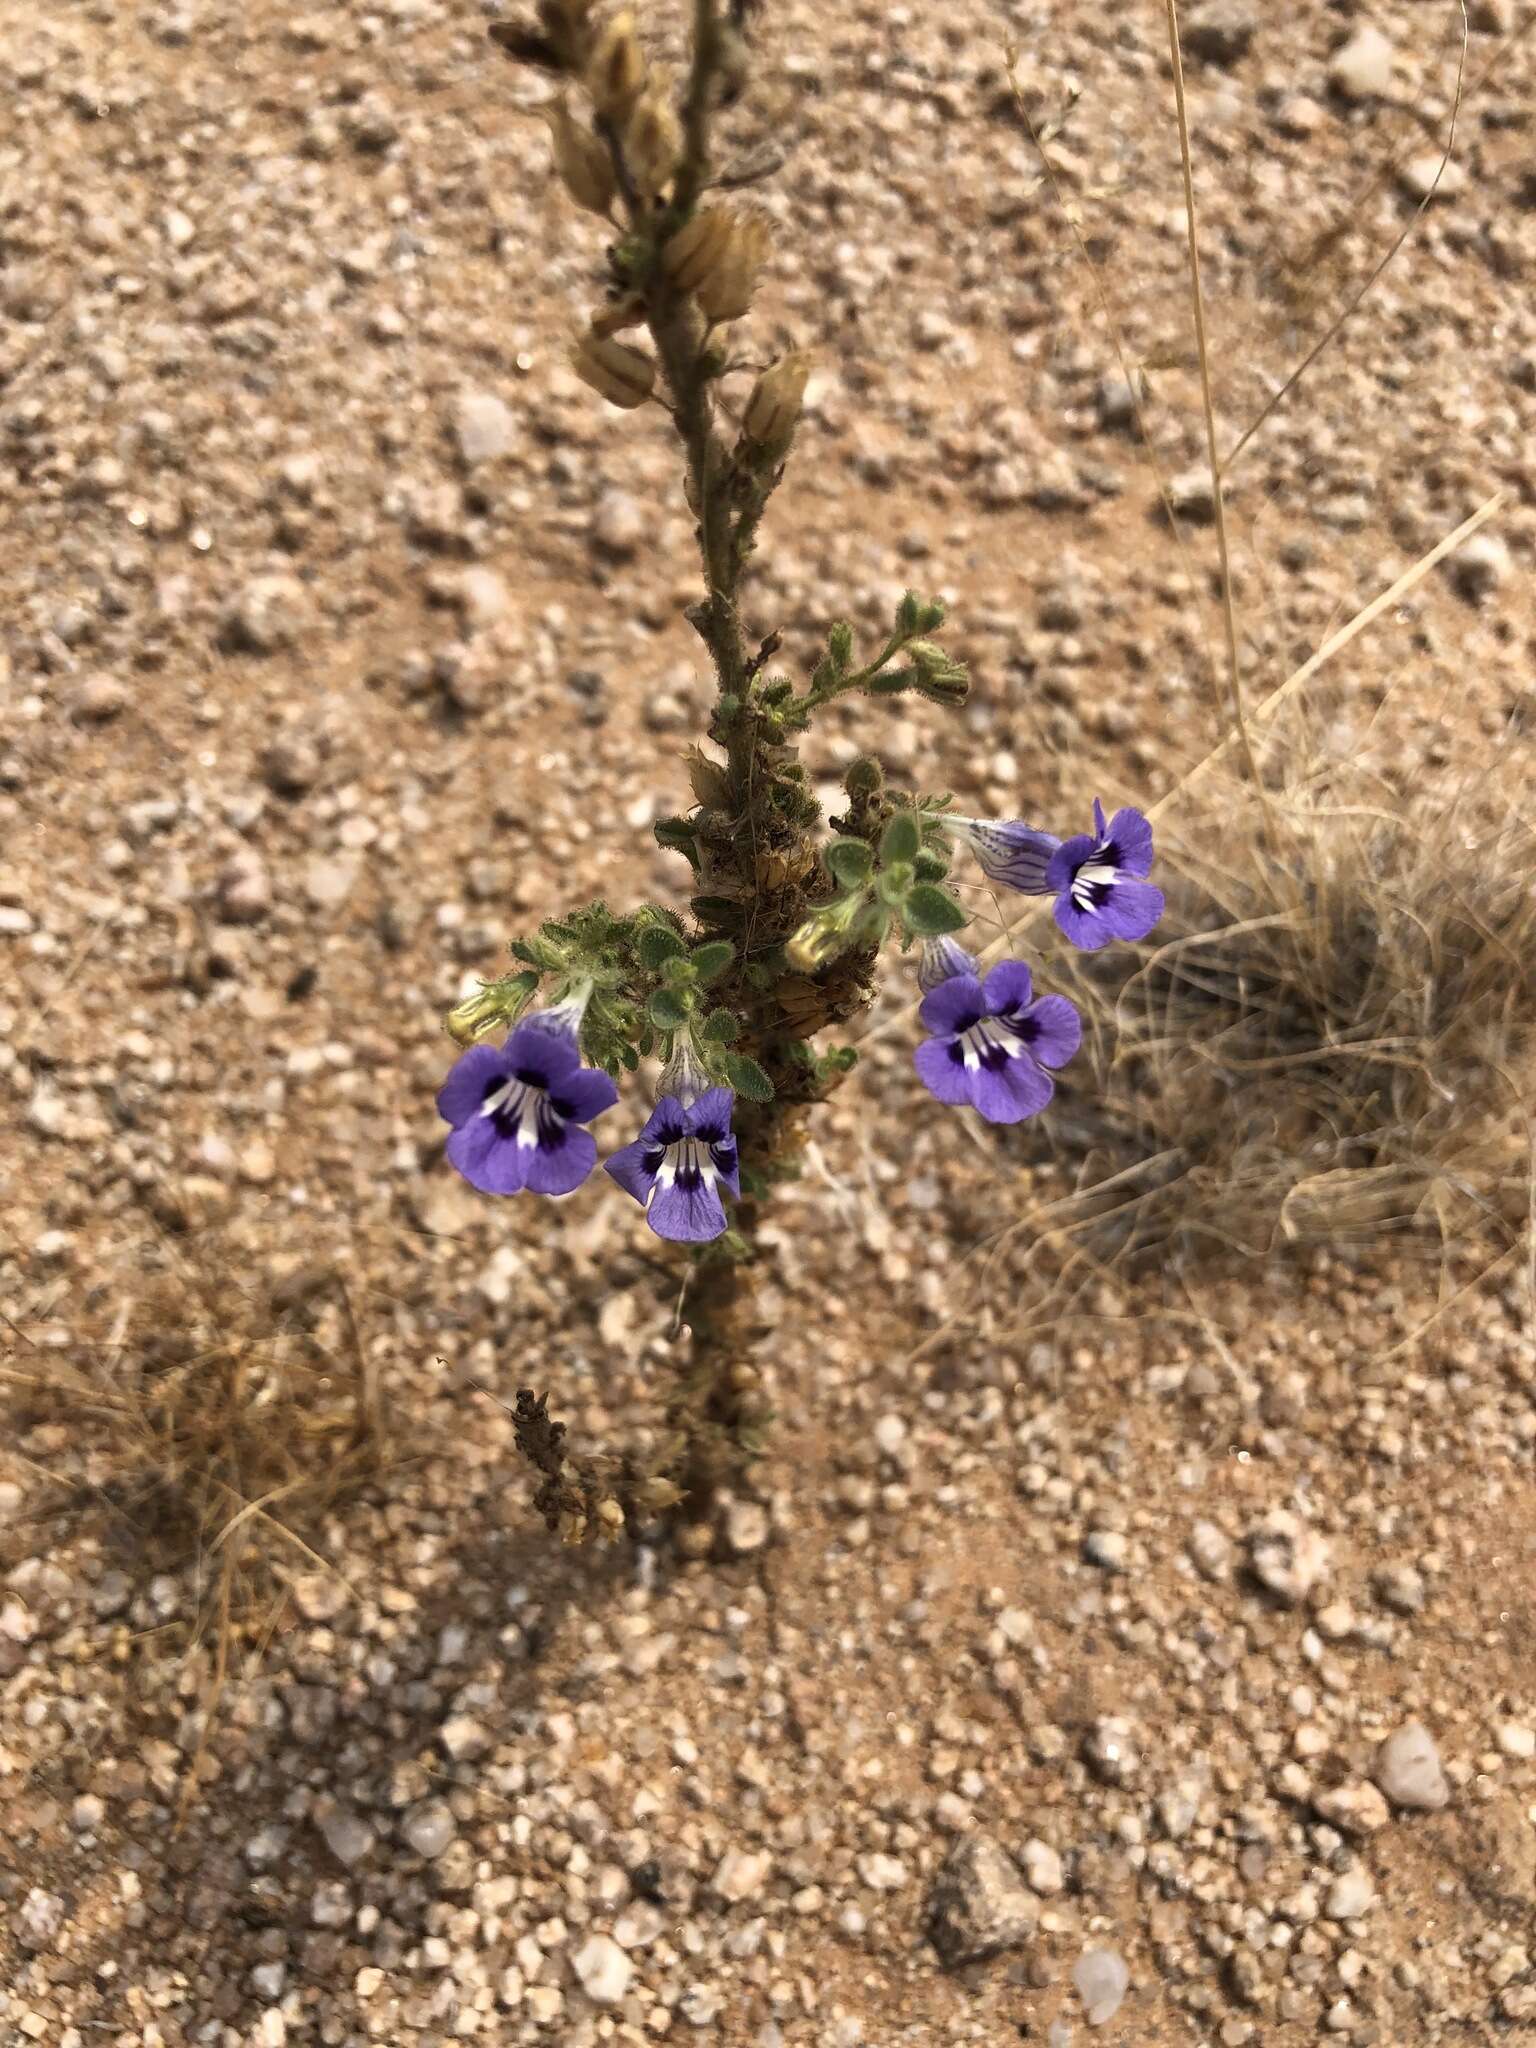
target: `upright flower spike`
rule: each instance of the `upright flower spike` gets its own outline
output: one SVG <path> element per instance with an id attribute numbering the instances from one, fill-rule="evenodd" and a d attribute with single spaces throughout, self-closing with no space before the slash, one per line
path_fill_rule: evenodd
<path id="1" fill-rule="evenodd" d="M 1086 951 L 1096 951 L 1112 941 L 1136 941 L 1146 936 L 1162 917 L 1165 901 L 1162 891 L 1145 880 L 1153 860 L 1153 831 L 1147 818 L 1135 808 L 1121 808 L 1107 825 L 1101 801 L 1094 799 L 1094 833 L 1078 835 L 1061 843 L 1051 857 L 1046 870 L 1046 889 L 1058 896 L 1054 913 L 1061 930 L 1073 944 Z"/>
<path id="2" fill-rule="evenodd" d="M 1048 864 L 1061 843 L 1057 837 L 1020 821 L 993 821 L 943 814 L 938 821 L 943 828 L 969 848 L 987 876 L 994 884 L 1027 894 L 1048 894 L 1051 886 L 1046 879 Z"/>
<path id="3" fill-rule="evenodd" d="M 584 1126 L 616 1103 L 618 1091 L 609 1074 L 583 1067 L 577 1038 L 582 1004 L 572 1002 L 539 1012 L 519 1024 L 502 1047 L 475 1045 L 456 1062 L 437 1098 L 438 1111 L 453 1128 L 445 1149 L 450 1162 L 469 1183 L 484 1193 L 564 1195 L 578 1187 L 596 1165 L 596 1141 Z"/>
<path id="4" fill-rule="evenodd" d="M 638 1138 L 605 1162 L 605 1172 L 644 1206 L 651 1230 L 667 1240 L 704 1243 L 721 1235 L 728 1226 L 721 1191 L 739 1198 L 739 1159 L 730 1121 L 735 1097 L 729 1088 L 701 1086 L 708 1079 L 686 1045 L 662 1072 L 662 1094 Z"/>
<path id="5" fill-rule="evenodd" d="M 932 1036 L 915 1053 L 917 1073 L 932 1093 L 945 1104 L 973 1106 L 989 1123 L 1012 1124 L 1038 1113 L 1051 1101 L 1055 1084 L 1048 1069 L 1061 1067 L 1074 1055 L 1081 1041 L 1081 1022 L 1075 1007 L 1065 996 L 1049 995 L 1033 1001 L 1030 969 L 1020 961 L 1002 961 L 982 979 L 972 972 L 945 977 L 924 996 L 919 1017 Z"/>

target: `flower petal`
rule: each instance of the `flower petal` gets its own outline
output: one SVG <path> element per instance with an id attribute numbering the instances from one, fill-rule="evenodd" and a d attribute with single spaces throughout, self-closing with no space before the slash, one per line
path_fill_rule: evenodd
<path id="1" fill-rule="evenodd" d="M 957 819 L 949 821 L 953 831 L 968 844 L 987 877 L 999 885 L 1030 894 L 1047 894 L 1046 872 L 1049 861 L 1059 843 L 1056 837 L 1019 820 L 1001 821 Z"/>
<path id="2" fill-rule="evenodd" d="M 1092 855 L 1097 843 L 1091 835 L 1077 835 L 1062 842 L 1050 859 L 1046 873 L 1047 892 L 1062 893 L 1069 889 L 1077 871 Z"/>
<path id="3" fill-rule="evenodd" d="M 717 1086 L 705 1090 L 685 1111 L 688 1131 L 712 1145 L 729 1136 L 734 1099 L 734 1092 L 729 1087 Z"/>
<path id="4" fill-rule="evenodd" d="M 680 1177 L 665 1186 L 658 1184 L 647 1208 L 647 1220 L 655 1234 L 672 1241 L 703 1242 L 721 1235 L 726 1227 L 726 1217 L 718 1187 L 700 1175 L 686 1180 Z"/>
<path id="5" fill-rule="evenodd" d="M 580 1052 L 575 1037 L 565 1026 L 542 1023 L 536 1015 L 519 1024 L 506 1043 L 504 1054 L 506 1065 L 521 1078 L 545 1088 L 575 1072 L 581 1065 Z"/>
<path id="6" fill-rule="evenodd" d="M 665 1150 L 660 1143 L 643 1135 L 604 1161 L 604 1169 L 618 1185 L 642 1204 L 647 1200 Z"/>
<path id="7" fill-rule="evenodd" d="M 1018 1020 L 1028 1053 L 1043 1066 L 1055 1068 L 1063 1065 L 1073 1057 L 1080 1047 L 1082 1036 L 1081 1018 L 1075 1005 L 1066 996 L 1051 994 L 1041 998 L 1022 1013 Z"/>
<path id="8" fill-rule="evenodd" d="M 1036 1114 L 1048 1104 L 1054 1093 L 1054 1082 L 1022 1047 L 1015 1055 L 998 1064 L 984 1063 L 973 1072 L 972 1103 L 985 1120 L 1000 1124 L 1013 1124 Z"/>
<path id="9" fill-rule="evenodd" d="M 566 1124 L 546 1143 L 543 1136 L 532 1152 L 526 1183 L 529 1192 L 550 1196 L 569 1194 L 586 1179 L 596 1163 L 597 1153 L 596 1141 L 590 1132 L 578 1124 Z"/>
<path id="10" fill-rule="evenodd" d="M 579 1068 L 575 1072 L 561 1078 L 552 1085 L 549 1098 L 551 1107 L 567 1120 L 585 1124 L 616 1104 L 619 1090 L 612 1078 L 604 1070 Z"/>
<path id="11" fill-rule="evenodd" d="M 952 1037 L 939 1037 L 927 1039 L 914 1053 L 914 1063 L 919 1077 L 937 1100 L 949 1105 L 967 1104 L 972 1100 L 971 1077 L 965 1066 L 957 1041 Z"/>
<path id="12" fill-rule="evenodd" d="M 720 1184 L 735 1198 L 740 1199 L 739 1155 L 735 1138 L 728 1134 L 723 1141 L 711 1145 L 711 1156 L 720 1178 Z"/>
<path id="13" fill-rule="evenodd" d="M 951 934 L 925 937 L 920 948 L 918 975 L 919 986 L 926 993 L 957 975 L 976 975 L 980 967 L 977 958 L 957 942 Z"/>
<path id="14" fill-rule="evenodd" d="M 455 1062 L 436 1098 L 438 1113 L 452 1125 L 464 1125 L 479 1116 L 487 1093 L 507 1077 L 509 1070 L 504 1049 L 481 1043 L 470 1048 Z"/>
<path id="15" fill-rule="evenodd" d="M 1162 917 L 1165 899 L 1161 890 L 1146 882 L 1131 880 L 1113 884 L 1104 903 L 1088 911 L 1079 910 L 1065 894 L 1054 907 L 1058 925 L 1073 944 L 1086 951 L 1095 951 L 1114 941 L 1130 942 L 1144 938 Z"/>
<path id="16" fill-rule="evenodd" d="M 1021 1011 L 1030 1003 L 1032 995 L 1032 975 L 1027 964 L 1019 960 L 1004 960 L 993 966 L 986 977 L 983 987 L 987 1015 L 998 1015 Z"/>
<path id="17" fill-rule="evenodd" d="M 489 1194 L 508 1195 L 524 1190 L 536 1148 L 521 1146 L 514 1139 L 501 1137 L 492 1118 L 478 1117 L 452 1131 L 444 1148 L 450 1162 L 472 1187 Z"/>
<path id="18" fill-rule="evenodd" d="M 1144 877 L 1149 873 L 1153 858 L 1153 834 L 1151 824 L 1140 810 L 1127 807 L 1116 812 L 1109 825 L 1108 836 L 1115 850 L 1115 863 L 1122 872 L 1132 877 Z"/>
<path id="19" fill-rule="evenodd" d="M 1102 845 L 1107 835 L 1105 815 L 1101 801 L 1096 796 L 1093 802 L 1093 809 L 1096 840 Z"/>
<path id="20" fill-rule="evenodd" d="M 976 975 L 956 975 L 942 982 L 925 996 L 918 1013 L 925 1028 L 936 1034 L 948 1034 L 967 1028 L 986 1013 L 981 982 Z"/>

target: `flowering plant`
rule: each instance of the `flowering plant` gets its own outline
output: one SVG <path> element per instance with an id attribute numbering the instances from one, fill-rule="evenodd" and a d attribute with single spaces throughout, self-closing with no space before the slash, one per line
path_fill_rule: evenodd
<path id="1" fill-rule="evenodd" d="M 755 1455 L 764 1417 L 750 1360 L 746 1310 L 762 1206 L 792 1165 L 798 1124 L 854 1064 L 854 1048 L 821 1040 L 869 1006 L 883 949 L 916 950 L 926 1039 L 916 1050 L 917 1074 L 936 1098 L 1008 1124 L 1041 1112 L 1082 1035 L 1075 1007 L 1062 995 L 1035 996 L 1028 966 L 1005 960 L 986 973 L 954 937 L 969 917 L 949 885 L 956 853 L 970 854 L 995 886 L 1053 897 L 1061 931 L 1084 949 L 1145 936 L 1161 914 L 1148 821 L 1128 808 L 1065 840 L 1026 823 L 955 816 L 945 796 L 891 788 L 873 757 L 847 769 L 844 811 L 824 825 L 797 748 L 824 707 L 852 694 L 962 705 L 970 680 L 940 643 L 943 603 L 905 592 L 880 646 L 859 648 L 852 625 L 834 621 L 808 677 L 777 672 L 780 633 L 748 634 L 742 596 L 760 522 L 791 452 L 811 368 L 806 354 L 790 352 L 748 378 L 723 336 L 749 312 L 769 241 L 766 220 L 734 196 L 751 175 L 713 163 L 714 115 L 748 71 L 739 9 L 695 0 L 690 64 L 679 102 L 649 69 L 629 13 L 598 26 L 589 0 L 541 0 L 536 25 L 493 24 L 493 39 L 557 83 L 546 109 L 556 170 L 574 201 L 606 223 L 608 292 L 572 345 L 576 372 L 615 408 L 663 405 L 683 446 L 685 495 L 696 520 L 705 592 L 688 613 L 714 668 L 714 699 L 688 764 L 694 804 L 654 828 L 688 869 L 688 914 L 659 903 L 619 911 L 599 901 L 552 919 L 511 947 L 516 967 L 456 1008 L 447 1028 L 466 1047 L 438 1096 L 451 1164 L 487 1194 L 568 1195 L 598 1166 L 596 1123 L 618 1104 L 618 1081 L 653 1056 L 663 1063 L 655 1104 L 603 1163 L 657 1235 L 691 1247 L 683 1311 L 693 1346 L 660 1450 L 646 1470 L 573 1454 L 531 1390 L 518 1397 L 518 1442 L 543 1476 L 537 1505 L 568 1540 L 616 1531 L 685 1497 L 696 1506 Z"/>

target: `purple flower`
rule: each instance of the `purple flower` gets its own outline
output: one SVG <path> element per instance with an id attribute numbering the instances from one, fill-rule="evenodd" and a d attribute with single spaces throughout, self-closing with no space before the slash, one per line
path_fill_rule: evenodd
<path id="1" fill-rule="evenodd" d="M 719 1236 L 728 1226 L 720 1190 L 740 1197 L 738 1150 L 730 1126 L 734 1096 L 728 1087 L 712 1087 L 687 1104 L 677 1095 L 662 1096 L 637 1139 L 605 1162 L 605 1169 L 623 1189 L 644 1205 L 649 1225 L 658 1236 L 676 1241 L 703 1242 Z"/>
<path id="2" fill-rule="evenodd" d="M 1029 894 L 1047 894 L 1051 889 L 1046 877 L 1049 862 L 1061 844 L 1055 836 L 1020 821 L 993 821 L 944 815 L 938 822 L 970 848 L 987 877 L 997 885 Z"/>
<path id="3" fill-rule="evenodd" d="M 1150 871 L 1153 855 L 1152 825 L 1140 811 L 1123 807 L 1106 826 L 1102 803 L 1094 799 L 1095 833 L 1075 836 L 1059 844 L 1046 869 L 1047 890 L 1056 893 L 1055 918 L 1068 939 L 1082 950 L 1097 950 L 1114 940 L 1135 941 L 1145 937 L 1163 916 L 1164 892 L 1143 879 Z"/>
<path id="4" fill-rule="evenodd" d="M 582 1067 L 576 1034 L 569 1017 L 543 1011 L 519 1024 L 502 1047 L 475 1045 L 456 1062 L 437 1098 L 438 1112 L 454 1127 L 445 1147 L 449 1160 L 470 1184 L 488 1194 L 511 1194 L 524 1190 L 552 1196 L 572 1192 L 596 1165 L 596 1140 L 583 1126 L 617 1102 L 618 1089 L 607 1073 Z"/>
<path id="5" fill-rule="evenodd" d="M 1049 995 L 1033 1001 L 1030 969 L 1020 961 L 1002 961 L 982 979 L 972 973 L 948 977 L 924 997 L 919 1017 L 932 1035 L 915 1053 L 918 1076 L 941 1102 L 971 1105 L 990 1123 L 1015 1123 L 1040 1112 L 1052 1098 L 1055 1084 L 1046 1069 L 1060 1067 L 1079 1049 L 1082 1026 L 1075 1006 L 1064 996 Z"/>
<path id="6" fill-rule="evenodd" d="M 918 969 L 919 986 L 925 991 L 933 990 L 944 981 L 958 975 L 975 976 L 979 970 L 979 960 L 950 935 L 925 937 L 921 945 Z"/>

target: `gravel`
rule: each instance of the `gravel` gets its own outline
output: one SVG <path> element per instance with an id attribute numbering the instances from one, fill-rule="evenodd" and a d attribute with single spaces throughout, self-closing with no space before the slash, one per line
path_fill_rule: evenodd
<path id="1" fill-rule="evenodd" d="M 1095 1948 L 1085 1952 L 1074 1966 L 1072 1974 L 1073 1983 L 1083 2004 L 1088 2025 L 1094 2027 L 1106 2025 L 1117 2016 L 1129 1987 L 1131 1973 L 1124 1959 L 1115 1949 Z"/>
<path id="2" fill-rule="evenodd" d="M 1435 1740 L 1424 1724 L 1411 1720 L 1384 1739 L 1376 1757 L 1374 1774 L 1377 1785 L 1393 1806 L 1414 1811 L 1435 1811 L 1448 1805 L 1451 1795 Z"/>
<path id="3" fill-rule="evenodd" d="M 615 2047 L 700 2038 L 731 2048 L 971 2048 L 1087 2031 L 1072 1971 L 1086 1949 L 1113 1950 L 1137 1984 L 1104 2037 L 1256 2048 L 1518 2039 L 1536 2023 L 1520 1900 L 1536 1895 L 1531 1683 L 1518 1640 L 1532 1464 L 1530 1307 L 1512 1270 L 1442 1294 L 1438 1245 L 1283 1242 L 1264 1260 L 1181 1243 L 1164 1263 L 1070 1265 L 1061 1302 L 1038 1295 L 1091 1179 L 1115 1167 L 1176 1222 L 1176 1195 L 1102 1118 L 1085 1051 L 1042 1121 L 978 1143 L 918 1098 L 899 1021 L 818 1113 L 806 1173 L 779 1189 L 754 1359 L 776 1419 L 736 1499 L 682 1543 L 571 1553 L 545 1539 L 502 1403 L 545 1387 L 577 1446 L 625 1455 L 664 1428 L 680 1280 L 632 1208 L 588 1186 L 555 1209 L 476 1198 L 446 1170 L 432 1100 L 451 1054 L 439 1018 L 547 914 L 587 899 L 687 901 L 649 822 L 681 807 L 709 688 L 690 626 L 692 527 L 660 407 L 611 416 L 563 368 L 569 334 L 605 289 L 601 230 L 552 190 L 544 131 L 471 11 L 415 0 L 365 10 L 15 8 L 0 33 L 17 189 L 5 222 L 0 1057 L 12 1141 L 0 1187 L 0 1284 L 21 1391 L 0 1434 L 0 1667 L 8 1796 L 0 1886 L 0 2034 L 25 2040 Z M 976 685 L 964 713 L 859 699 L 818 733 L 810 769 L 826 794 L 862 748 L 975 813 L 1083 823 L 1086 798 L 1155 804 L 1218 734 L 1216 566 L 1161 18 L 1058 9 L 1017 70 L 1057 180 L 1044 183 L 1000 71 L 995 10 L 818 10 L 785 0 L 721 147 L 722 172 L 786 154 L 753 191 L 777 229 L 763 313 L 728 340 L 745 363 L 804 342 L 820 365 L 794 463 L 763 527 L 746 624 L 802 679 L 836 616 L 871 646 L 906 583 L 942 589 Z M 1353 640 L 1299 706 L 1320 793 L 1475 804 L 1529 726 L 1536 373 L 1514 309 L 1536 261 L 1525 129 L 1536 43 L 1521 38 L 1463 104 L 1456 193 L 1428 208 L 1354 314 L 1228 466 L 1243 692 L 1252 704 L 1499 484 L 1498 520 Z M 1221 446 L 1230 449 L 1413 214 L 1395 166 L 1442 146 L 1449 72 L 1421 8 L 1183 10 Z M 238 1339 L 257 1436 L 290 1447 L 305 1478 L 211 1551 L 142 1448 L 156 1402 L 194 1399 Z M 1381 1739 L 1419 1716 L 1446 1752 L 1424 1812 L 1374 1783 Z M 383 1469 L 346 1485 L 350 1436 L 313 1433 L 361 1369 L 388 1429 Z M 1383 80 L 1348 97 L 1330 43 L 1372 21 L 1392 45 Z M 237 1538 L 240 1587 L 224 1666 L 209 1594 Z M 1151 457 L 1186 509 L 1179 546 L 1162 515 Z"/>
<path id="4" fill-rule="evenodd" d="M 1040 1908 L 1013 1861 L 995 1841 L 977 1834 L 956 1842 L 936 1877 L 927 1902 L 927 1923 L 933 1944 L 946 1964 L 953 1966 L 978 1961 L 1025 1944 L 1037 1930 Z"/>

